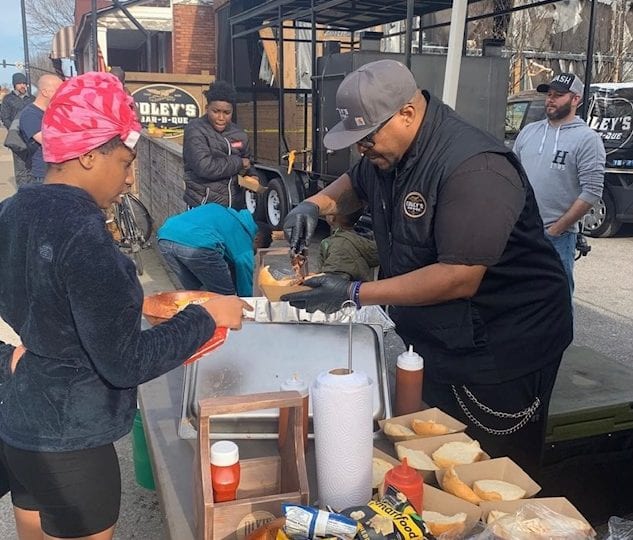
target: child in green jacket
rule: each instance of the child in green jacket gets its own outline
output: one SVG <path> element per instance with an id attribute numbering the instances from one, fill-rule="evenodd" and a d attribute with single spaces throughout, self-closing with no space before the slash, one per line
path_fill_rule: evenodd
<path id="1" fill-rule="evenodd" d="M 331 228 L 331 235 L 321 241 L 319 255 L 321 271 L 327 273 L 335 273 L 347 277 L 353 281 L 371 281 L 375 279 L 375 270 L 379 263 L 376 242 L 362 236 L 354 231 L 354 226 L 362 214 L 362 209 L 352 214 L 344 215 L 330 215 L 325 218 Z"/>

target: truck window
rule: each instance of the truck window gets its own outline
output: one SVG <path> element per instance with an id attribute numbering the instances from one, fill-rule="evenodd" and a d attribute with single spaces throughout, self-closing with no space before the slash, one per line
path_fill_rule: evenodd
<path id="1" fill-rule="evenodd" d="M 525 120 L 524 125 L 537 121 L 539 121 L 545 118 L 545 104 L 544 99 L 536 101 L 531 101 L 527 113 Z"/>
<path id="2" fill-rule="evenodd" d="M 523 124 L 523 120 L 527 109 L 530 102 L 524 101 L 522 102 L 518 102 L 508 103 L 506 108 L 505 125 L 505 139 L 515 139 Z"/>

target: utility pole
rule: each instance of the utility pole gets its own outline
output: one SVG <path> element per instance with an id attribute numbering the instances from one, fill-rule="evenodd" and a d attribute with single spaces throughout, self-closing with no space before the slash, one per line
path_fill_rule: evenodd
<path id="1" fill-rule="evenodd" d="M 25 0 L 21 0 L 21 9 L 22 23 L 23 37 L 24 59 L 24 65 L 25 73 L 27 81 L 27 85 L 29 94 L 31 94 L 30 60 L 29 57 L 28 40 L 26 19 Z"/>
<path id="2" fill-rule="evenodd" d="M 98 58 L 97 19 L 97 0 L 92 0 L 91 5 L 91 41 L 92 63 L 92 67 L 93 71 L 98 71 Z"/>

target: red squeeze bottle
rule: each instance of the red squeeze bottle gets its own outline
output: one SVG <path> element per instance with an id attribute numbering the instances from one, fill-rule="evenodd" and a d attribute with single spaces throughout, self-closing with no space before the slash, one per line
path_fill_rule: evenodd
<path id="1" fill-rule="evenodd" d="M 222 502 L 235 500 L 240 479 L 239 449 L 236 444 L 230 441 L 218 441 L 211 446 L 210 458 L 211 466 L 210 465 L 213 495 L 214 502 Z"/>
<path id="2" fill-rule="evenodd" d="M 423 508 L 423 492 L 424 484 L 423 479 L 420 473 L 408 465 L 407 457 L 404 457 L 401 463 L 390 470 L 386 473 L 384 481 L 384 487 L 391 486 L 403 493 L 415 509 L 420 516 Z"/>

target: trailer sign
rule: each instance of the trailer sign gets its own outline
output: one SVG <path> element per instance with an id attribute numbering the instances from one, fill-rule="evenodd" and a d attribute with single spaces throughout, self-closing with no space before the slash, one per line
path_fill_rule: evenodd
<path id="1" fill-rule="evenodd" d="M 633 103 L 625 97 L 602 95 L 595 93 L 591 100 L 587 122 L 589 126 L 599 134 L 603 140 L 607 154 L 612 153 L 621 148 L 628 147 L 633 135 Z"/>
<path id="2" fill-rule="evenodd" d="M 132 93 L 140 116 L 140 123 L 146 128 L 151 125 L 164 131 L 166 137 L 176 137 L 182 134 L 182 130 L 189 120 L 200 117 L 200 108 L 194 97 L 186 91 L 176 86 L 164 84 L 154 84 L 139 88 Z"/>

